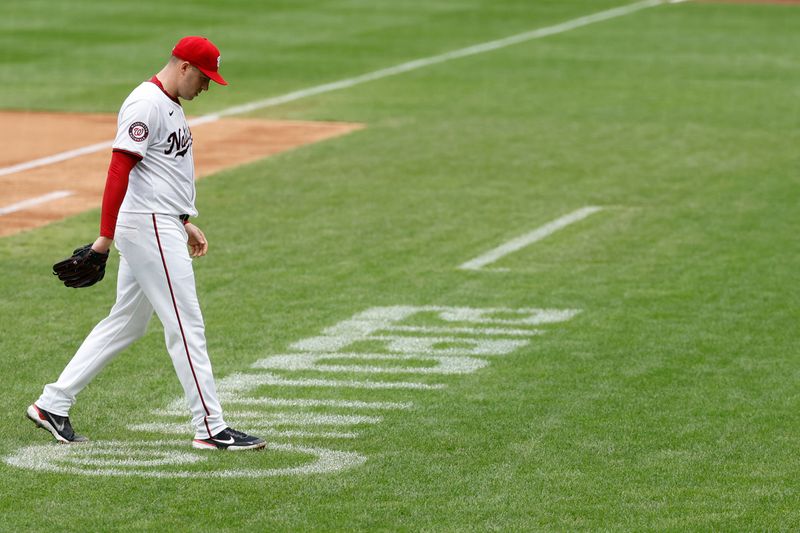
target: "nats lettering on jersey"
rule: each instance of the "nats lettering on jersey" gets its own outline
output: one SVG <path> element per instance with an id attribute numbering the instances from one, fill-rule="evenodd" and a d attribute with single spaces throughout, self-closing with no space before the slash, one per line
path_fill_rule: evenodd
<path id="1" fill-rule="evenodd" d="M 175 151 L 175 157 L 183 157 L 191 146 L 192 144 L 192 138 L 190 130 L 187 128 L 181 128 L 169 134 L 167 141 L 169 143 L 169 147 L 163 152 L 167 155 L 171 154 Z"/>

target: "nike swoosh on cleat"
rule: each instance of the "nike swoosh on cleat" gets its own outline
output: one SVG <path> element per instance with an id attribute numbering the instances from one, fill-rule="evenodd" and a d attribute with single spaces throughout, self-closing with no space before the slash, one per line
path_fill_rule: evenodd
<path id="1" fill-rule="evenodd" d="M 212 440 L 218 443 L 223 444 L 227 444 L 229 445 L 234 443 L 236 441 L 232 437 L 227 440 L 224 440 L 212 438 Z"/>
<path id="2" fill-rule="evenodd" d="M 61 424 L 59 424 L 54 420 L 53 419 L 53 424 L 59 433 L 60 433 L 63 431 L 65 424 L 65 422 L 61 422 Z"/>

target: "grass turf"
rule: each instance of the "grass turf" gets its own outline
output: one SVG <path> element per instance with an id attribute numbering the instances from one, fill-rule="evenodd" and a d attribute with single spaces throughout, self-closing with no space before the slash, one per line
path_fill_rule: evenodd
<path id="1" fill-rule="evenodd" d="M 448 388 L 412 394 L 386 391 L 340 393 L 355 399 L 415 402 L 413 410 L 390 413 L 353 441 L 297 440 L 366 455 L 366 465 L 337 474 L 248 480 L 166 480 L 90 477 L 32 472 L 3 465 L 0 507 L 8 530 L 52 530 L 66 523 L 88 530 L 291 529 L 529 529 L 692 530 L 791 529 L 798 528 L 798 299 L 796 290 L 797 88 L 797 7 L 682 4 L 655 8 L 578 30 L 257 112 L 256 116 L 364 121 L 369 129 L 216 175 L 198 184 L 199 223 L 211 241 L 211 254 L 195 264 L 216 376 L 226 376 L 367 308 L 399 304 L 578 308 L 584 311 L 572 321 L 552 326 L 528 347 L 468 376 L 438 378 Z M 169 46 L 183 33 L 208 33 L 223 49 L 223 71 L 234 83 L 186 106 L 196 114 L 358 74 L 588 14 L 617 4 L 606 1 L 342 3 L 316 2 L 187 4 L 146 17 L 142 3 L 11 3 L 3 24 L 0 102 L 9 107 L 113 112 L 132 86 L 155 70 Z M 82 292 L 66 291 L 49 278 L 49 265 L 75 245 L 93 238 L 99 213 L 95 212 L 0 241 L 0 308 L 4 439 L 0 455 L 47 440 L 21 417 L 25 407 L 59 371 L 113 299 L 114 273 L 98 287 Z M 72 413 L 77 428 L 97 440 L 142 439 L 125 426 L 149 421 L 149 412 L 181 395 L 155 320 L 148 336 L 109 366 L 82 394 Z M 509 272 L 462 272 L 456 265 L 585 204 L 608 209 L 496 263 Z M 214 459 L 220 467 L 289 465 L 296 457 L 270 453 Z M 108 31 L 119 16 L 129 17 L 122 31 Z M 323 393 L 277 388 L 275 395 Z"/>

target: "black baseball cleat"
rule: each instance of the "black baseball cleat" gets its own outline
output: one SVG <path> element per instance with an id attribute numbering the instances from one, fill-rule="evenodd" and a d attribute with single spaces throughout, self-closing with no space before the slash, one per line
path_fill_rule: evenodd
<path id="1" fill-rule="evenodd" d="M 51 433 L 59 443 L 79 443 L 88 442 L 89 438 L 75 434 L 68 417 L 56 415 L 40 408 L 32 403 L 27 409 L 26 416 L 39 427 Z"/>
<path id="2" fill-rule="evenodd" d="M 263 449 L 266 445 L 265 441 L 257 437 L 248 435 L 244 433 L 228 427 L 212 437 L 204 439 L 194 439 L 192 443 L 193 447 L 199 449 L 221 449 L 234 451 L 243 450 L 251 450 Z"/>

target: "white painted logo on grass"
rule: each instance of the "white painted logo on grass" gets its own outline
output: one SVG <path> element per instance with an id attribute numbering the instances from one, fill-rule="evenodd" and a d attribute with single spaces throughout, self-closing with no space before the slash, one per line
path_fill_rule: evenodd
<path id="1" fill-rule="evenodd" d="M 320 335 L 297 341 L 290 346 L 290 351 L 257 359 L 246 372 L 235 373 L 220 380 L 217 388 L 227 416 L 236 426 L 271 438 L 267 453 L 292 452 L 291 465 L 279 468 L 256 468 L 265 459 L 272 466 L 275 459 L 261 454 L 250 454 L 249 468 L 214 470 L 214 452 L 190 450 L 188 441 L 113 442 L 66 446 L 39 445 L 27 447 L 5 460 L 9 464 L 24 468 L 73 474 L 160 477 L 251 477 L 310 474 L 340 471 L 363 464 L 368 458 L 358 453 L 300 444 L 293 441 L 356 441 L 364 428 L 385 424 L 383 412 L 393 412 L 414 417 L 414 405 L 450 385 L 456 378 L 487 368 L 492 361 L 522 349 L 546 331 L 546 326 L 569 320 L 580 311 L 567 309 L 447 307 L 441 306 L 395 306 L 371 308 L 322 331 Z M 128 426 L 129 430 L 164 435 L 191 435 L 193 431 L 184 399 L 178 397 L 165 407 L 152 411 L 151 421 Z M 402 397 L 401 401 L 382 402 L 372 399 L 372 390 L 385 390 Z M 348 399 L 336 397 L 346 390 Z M 272 439 L 288 440 L 280 444 Z"/>

